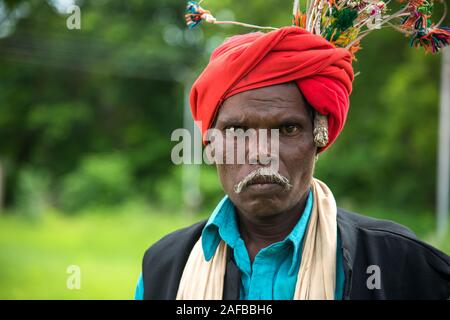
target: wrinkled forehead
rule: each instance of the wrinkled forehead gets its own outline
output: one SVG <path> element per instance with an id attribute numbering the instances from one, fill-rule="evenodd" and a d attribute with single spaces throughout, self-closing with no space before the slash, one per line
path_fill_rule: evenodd
<path id="1" fill-rule="evenodd" d="M 236 123 L 234 124 L 244 123 L 253 124 L 264 123 L 268 124 L 272 122 L 286 122 L 288 119 L 301 121 L 305 118 L 313 120 L 313 108 L 307 103 L 297 85 L 293 82 L 286 83 L 263 87 L 241 92 L 226 99 L 217 112 L 213 126 L 225 123 Z"/>

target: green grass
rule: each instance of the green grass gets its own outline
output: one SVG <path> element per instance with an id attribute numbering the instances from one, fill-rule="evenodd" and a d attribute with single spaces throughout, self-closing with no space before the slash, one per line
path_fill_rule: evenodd
<path id="1" fill-rule="evenodd" d="M 64 215 L 50 210 L 37 222 L 14 214 L 0 216 L 0 299 L 132 299 L 137 279 L 141 269 L 142 256 L 147 247 L 169 232 L 191 224 L 201 218 L 165 214 L 138 204 L 132 204 L 113 209 L 95 209 L 73 216 Z M 450 250 L 450 237 L 439 241 L 430 237 L 433 226 L 433 219 L 431 215 L 416 216 L 384 214 L 376 214 L 369 212 L 381 218 L 387 218 L 407 225 L 423 239 L 430 242 L 448 254 Z M 68 276 L 66 268 L 71 265 L 78 265 L 81 269 L 81 290 L 69 290 L 66 285 Z"/>
<path id="2" fill-rule="evenodd" d="M 0 299 L 133 299 L 135 286 L 141 269 L 141 262 L 143 254 L 149 245 L 171 231 L 193 223 L 194 219 L 148 212 L 142 212 L 140 208 L 127 207 L 114 210 L 96 210 L 77 216 L 66 216 L 50 211 L 39 222 L 32 222 L 19 217 L 12 216 L 0 217 Z M 78 265 L 81 270 L 81 290 L 68 290 L 66 284 L 68 276 L 67 269 L 71 265 Z"/>

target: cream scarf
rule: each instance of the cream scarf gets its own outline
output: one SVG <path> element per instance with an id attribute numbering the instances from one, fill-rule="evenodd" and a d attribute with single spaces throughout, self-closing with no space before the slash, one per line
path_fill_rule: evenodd
<path id="1" fill-rule="evenodd" d="M 311 214 L 304 240 L 302 255 L 294 296 L 294 300 L 334 300 L 335 283 L 337 228 L 336 216 L 337 210 L 335 200 L 330 189 L 322 182 L 317 179 L 313 178 L 312 183 L 312 189 L 314 200 Z M 205 261 L 200 237 L 191 252 L 183 272 L 176 298 L 178 300 L 222 300 L 226 264 L 226 245 L 223 240 L 219 244 L 213 257 L 209 262 Z"/>

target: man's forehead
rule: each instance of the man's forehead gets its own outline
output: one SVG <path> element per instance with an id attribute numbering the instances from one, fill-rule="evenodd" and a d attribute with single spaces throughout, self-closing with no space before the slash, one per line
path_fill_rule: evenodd
<path id="1" fill-rule="evenodd" d="M 294 107 L 277 107 L 266 105 L 261 105 L 257 106 L 247 106 L 243 107 L 236 106 L 236 108 L 221 108 L 217 116 L 216 124 L 249 124 L 254 123 L 254 124 L 263 122 L 267 124 L 271 122 L 275 124 L 279 124 L 279 122 L 296 121 L 302 121 L 310 118 L 310 116 L 306 106 L 297 105 Z"/>
<path id="2" fill-rule="evenodd" d="M 282 84 L 272 85 L 245 91 L 238 93 L 226 99 L 224 103 L 230 103 L 238 101 L 243 102 L 247 101 L 250 102 L 262 103 L 266 102 L 287 101 L 295 102 L 299 100 L 303 100 L 303 97 L 298 87 L 295 83 L 284 83 Z"/>
<path id="3" fill-rule="evenodd" d="M 295 115 L 300 116 L 308 116 L 307 105 L 299 90 L 295 85 L 289 85 L 265 87 L 239 93 L 227 99 L 220 108 L 217 117 L 217 121 L 243 121 L 249 119 L 254 119 L 268 115 L 272 118 L 283 118 Z"/>

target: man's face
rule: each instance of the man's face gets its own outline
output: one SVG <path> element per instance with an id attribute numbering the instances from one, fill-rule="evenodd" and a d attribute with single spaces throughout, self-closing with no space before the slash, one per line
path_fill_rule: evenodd
<path id="1" fill-rule="evenodd" d="M 216 117 L 215 128 L 221 130 L 225 136 L 226 129 L 269 129 L 279 129 L 279 137 L 278 172 L 289 180 L 292 186 L 289 190 L 275 183 L 258 183 L 247 186 L 239 193 L 235 193 L 234 186 L 251 172 L 266 165 L 260 164 L 249 164 L 249 158 L 253 157 L 255 152 L 262 156 L 267 156 L 267 148 L 258 147 L 249 149 L 249 143 L 245 144 L 246 159 L 245 164 L 217 164 L 218 173 L 224 190 L 241 213 L 252 216 L 248 218 L 265 217 L 278 214 L 292 208 L 299 203 L 309 188 L 313 172 L 316 149 L 313 140 L 313 126 L 307 104 L 295 83 L 285 83 L 285 84 L 270 86 L 243 92 L 235 95 L 225 100 Z"/>

